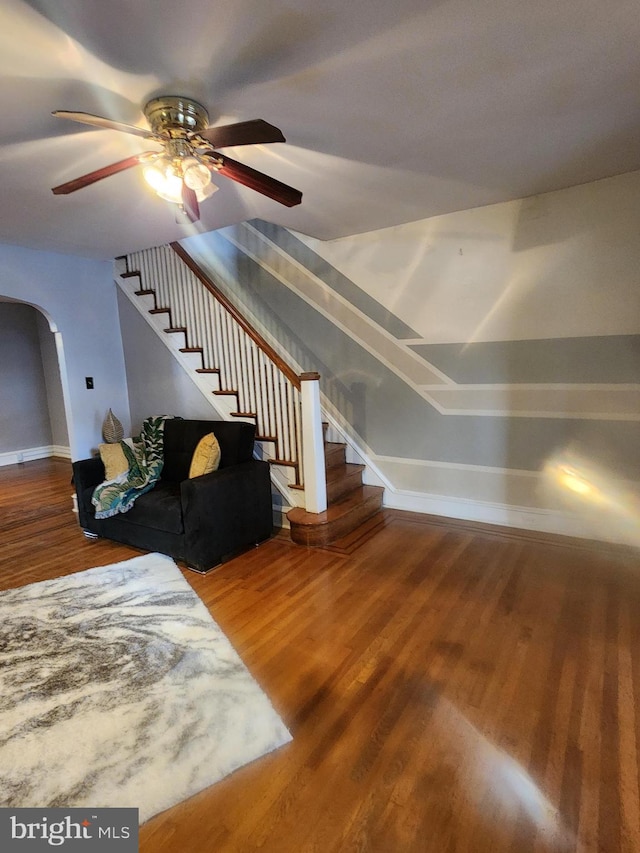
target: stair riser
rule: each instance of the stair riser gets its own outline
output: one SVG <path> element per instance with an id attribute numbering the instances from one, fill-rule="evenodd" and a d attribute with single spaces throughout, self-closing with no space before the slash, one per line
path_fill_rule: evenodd
<path id="1" fill-rule="evenodd" d="M 333 445 L 330 447 L 325 446 L 325 468 L 328 470 L 345 464 L 346 458 L 346 445 Z"/>
<path id="2" fill-rule="evenodd" d="M 336 502 L 340 498 L 356 488 L 362 485 L 362 473 L 359 468 L 352 473 L 346 475 L 335 481 L 331 481 L 327 482 L 327 499 L 329 504 Z"/>

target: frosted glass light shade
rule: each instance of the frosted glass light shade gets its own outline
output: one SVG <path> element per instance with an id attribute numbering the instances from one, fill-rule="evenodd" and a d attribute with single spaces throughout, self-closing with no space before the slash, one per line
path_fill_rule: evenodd
<path id="1" fill-rule="evenodd" d="M 211 183 L 211 174 L 209 169 L 203 164 L 194 158 L 188 158 L 183 165 L 183 179 L 186 186 L 195 191 L 203 190 Z"/>
<path id="2" fill-rule="evenodd" d="M 151 163 L 144 166 L 143 171 L 143 176 L 159 197 L 174 204 L 182 205 L 183 183 L 195 192 L 198 202 L 203 201 L 214 193 L 218 188 L 211 180 L 211 173 L 207 166 L 200 162 L 194 157 L 188 157 L 181 160 L 170 160 L 163 156 L 159 156 Z"/>
<path id="3" fill-rule="evenodd" d="M 159 158 L 155 163 L 145 166 L 143 170 L 144 178 L 160 197 L 168 201 L 175 203 L 181 203 L 182 197 L 182 179 L 175 171 L 172 165 L 161 158 Z"/>

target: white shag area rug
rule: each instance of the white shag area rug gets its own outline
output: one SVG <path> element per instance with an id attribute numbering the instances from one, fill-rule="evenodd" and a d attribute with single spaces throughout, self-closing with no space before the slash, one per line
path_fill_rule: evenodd
<path id="1" fill-rule="evenodd" d="M 0 593 L 0 807 L 135 807 L 142 822 L 223 778 L 234 770 L 292 740 L 288 731 L 232 646 L 170 557 L 153 554 Z"/>

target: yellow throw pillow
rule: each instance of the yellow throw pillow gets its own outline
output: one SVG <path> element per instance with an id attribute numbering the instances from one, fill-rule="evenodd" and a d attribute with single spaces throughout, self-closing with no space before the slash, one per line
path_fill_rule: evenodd
<path id="1" fill-rule="evenodd" d="M 117 443 L 108 443 L 99 445 L 100 456 L 105 468 L 105 480 L 110 481 L 116 479 L 119 475 L 128 471 L 129 467 L 129 463 L 119 442 Z"/>
<path id="2" fill-rule="evenodd" d="M 201 438 L 193 454 L 189 471 L 189 478 L 192 478 L 207 474 L 218 469 L 220 462 L 220 457 L 221 453 L 219 444 L 213 432 L 209 433 Z"/>

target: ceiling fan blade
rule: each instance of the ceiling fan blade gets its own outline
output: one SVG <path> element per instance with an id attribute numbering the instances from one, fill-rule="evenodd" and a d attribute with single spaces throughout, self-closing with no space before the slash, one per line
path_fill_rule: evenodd
<path id="1" fill-rule="evenodd" d="M 286 141 L 281 131 L 276 127 L 261 119 L 257 119 L 223 126 L 210 127 L 197 134 L 210 142 L 215 148 L 251 144 L 257 144 Z"/>
<path id="2" fill-rule="evenodd" d="M 55 194 L 68 194 L 85 187 L 105 178 L 140 164 L 142 160 L 149 152 L 145 152 L 145 154 L 133 156 L 117 162 L 75 179 L 53 188 L 52 191 Z"/>
<path id="3" fill-rule="evenodd" d="M 155 134 L 148 130 L 134 126 L 118 122 L 102 117 L 83 112 L 76 112 L 60 110 L 52 111 L 52 115 L 63 118 L 105 129 L 112 129 L 136 135 L 145 138 L 155 138 Z"/>
<path id="4" fill-rule="evenodd" d="M 183 180 L 182 189 L 182 206 L 186 215 L 191 222 L 197 222 L 200 218 L 199 206 L 195 191 L 187 186 Z"/>
<path id="5" fill-rule="evenodd" d="M 265 174 L 221 154 L 216 154 L 212 159 L 216 159 L 222 164 L 216 170 L 220 173 L 288 207 L 292 207 L 301 203 L 302 197 L 301 191 L 295 189 Z"/>

